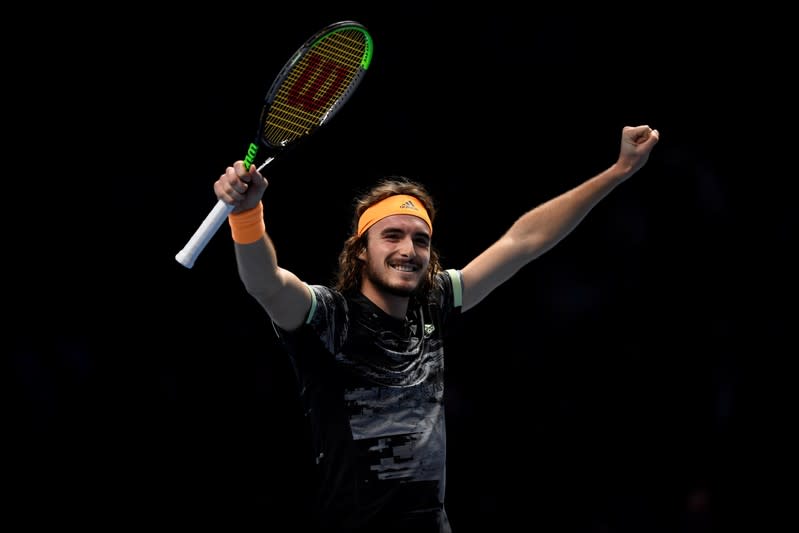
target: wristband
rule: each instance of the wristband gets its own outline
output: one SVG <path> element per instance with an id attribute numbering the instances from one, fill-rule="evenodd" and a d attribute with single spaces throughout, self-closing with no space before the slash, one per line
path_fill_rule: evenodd
<path id="1" fill-rule="evenodd" d="M 265 224 L 263 218 L 263 205 L 260 201 L 255 208 L 236 213 L 232 213 L 228 215 L 228 221 L 231 229 L 233 241 L 240 244 L 250 244 L 259 240 L 265 233 Z"/>

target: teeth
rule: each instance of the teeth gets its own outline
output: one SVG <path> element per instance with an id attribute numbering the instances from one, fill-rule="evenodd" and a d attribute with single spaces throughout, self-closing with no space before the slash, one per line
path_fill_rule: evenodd
<path id="1" fill-rule="evenodd" d="M 405 272 L 412 272 L 416 270 L 414 266 L 410 265 L 394 265 L 393 268 Z"/>

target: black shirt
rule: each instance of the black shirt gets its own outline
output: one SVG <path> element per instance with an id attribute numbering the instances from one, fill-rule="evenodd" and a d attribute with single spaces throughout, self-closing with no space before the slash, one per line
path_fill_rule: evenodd
<path id="1" fill-rule="evenodd" d="M 444 506 L 446 451 L 446 439 L 443 398 L 444 338 L 451 321 L 460 315 L 461 279 L 459 270 L 447 270 L 438 274 L 431 292 L 423 303 L 412 299 L 405 319 L 392 318 L 360 293 L 344 295 L 328 287 L 309 285 L 314 301 L 305 325 L 293 332 L 278 331 L 289 352 L 299 381 L 303 404 L 309 419 L 319 480 L 318 491 L 314 504 L 314 521 L 321 531 L 404 531 L 445 533 L 450 531 Z"/>

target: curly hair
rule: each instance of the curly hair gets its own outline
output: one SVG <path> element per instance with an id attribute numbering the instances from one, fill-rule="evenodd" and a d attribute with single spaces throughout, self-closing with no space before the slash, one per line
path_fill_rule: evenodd
<path id="1" fill-rule="evenodd" d="M 360 253 L 366 249 L 369 229 L 358 237 L 357 233 L 358 221 L 365 210 L 380 201 L 388 197 L 401 194 L 411 195 L 419 200 L 425 208 L 432 224 L 435 220 L 436 210 L 432 196 L 423 185 L 404 176 L 389 176 L 380 179 L 376 185 L 355 199 L 354 206 L 354 215 L 352 223 L 352 234 L 345 242 L 338 259 L 338 270 L 335 286 L 338 291 L 345 292 L 359 288 L 364 264 L 359 258 Z M 418 287 L 417 292 L 423 294 L 429 290 L 437 273 L 441 270 L 439 253 L 431 244 L 430 251 L 430 259 L 427 274 Z"/>

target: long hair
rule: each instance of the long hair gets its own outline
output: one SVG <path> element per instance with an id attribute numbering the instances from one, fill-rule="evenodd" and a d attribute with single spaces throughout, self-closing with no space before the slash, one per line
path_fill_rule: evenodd
<path id="1" fill-rule="evenodd" d="M 432 196 L 423 185 L 403 176 L 389 176 L 381 179 L 375 186 L 354 200 L 355 205 L 351 236 L 346 240 L 338 260 L 338 271 L 335 286 L 338 291 L 345 292 L 359 288 L 363 269 L 365 265 L 358 257 L 362 251 L 366 249 L 369 230 L 358 236 L 357 229 L 359 220 L 364 211 L 376 203 L 388 197 L 400 194 L 410 195 L 418 199 L 424 206 L 432 223 L 434 223 L 436 210 Z M 439 254 L 431 243 L 429 264 L 427 274 L 418 287 L 417 294 L 425 294 L 432 286 L 433 280 L 441 268 Z"/>

